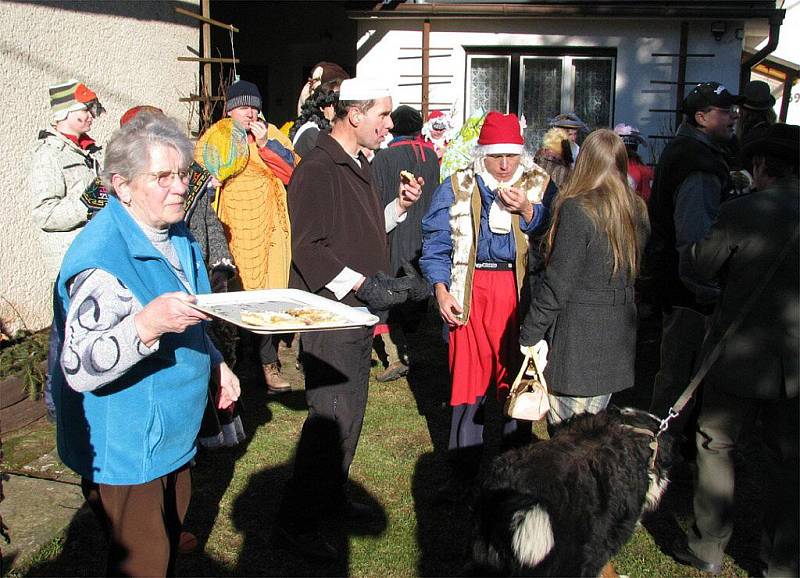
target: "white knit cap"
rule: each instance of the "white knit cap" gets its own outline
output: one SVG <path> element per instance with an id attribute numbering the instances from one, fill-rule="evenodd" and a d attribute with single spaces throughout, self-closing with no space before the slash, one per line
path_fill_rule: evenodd
<path id="1" fill-rule="evenodd" d="M 339 101 L 362 101 L 373 100 L 391 96 L 389 88 L 386 84 L 376 79 L 362 78 L 353 78 L 342 81 L 339 92 Z"/>

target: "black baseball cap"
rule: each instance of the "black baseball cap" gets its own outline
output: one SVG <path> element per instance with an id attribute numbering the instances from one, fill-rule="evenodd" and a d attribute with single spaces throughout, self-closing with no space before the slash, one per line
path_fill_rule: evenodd
<path id="1" fill-rule="evenodd" d="M 709 107 L 714 107 L 724 109 L 728 109 L 735 105 L 742 104 L 743 97 L 733 94 L 727 90 L 725 86 L 717 82 L 707 82 L 696 85 L 686 96 L 683 101 L 682 108 L 684 113 L 691 115 L 700 110 L 703 110 Z"/>

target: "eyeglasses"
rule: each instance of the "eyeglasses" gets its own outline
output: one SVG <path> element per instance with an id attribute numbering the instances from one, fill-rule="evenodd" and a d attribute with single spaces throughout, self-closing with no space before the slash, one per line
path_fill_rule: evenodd
<path id="1" fill-rule="evenodd" d="M 731 114 L 739 114 L 739 105 L 733 105 L 727 108 L 712 106 L 709 107 L 708 110 L 717 110 L 724 113 Z"/>
<path id="2" fill-rule="evenodd" d="M 140 173 L 154 177 L 159 187 L 166 189 L 168 188 L 173 184 L 176 174 L 183 184 L 188 184 L 189 180 L 189 169 L 179 169 L 181 170 L 173 171 L 148 172 Z"/>

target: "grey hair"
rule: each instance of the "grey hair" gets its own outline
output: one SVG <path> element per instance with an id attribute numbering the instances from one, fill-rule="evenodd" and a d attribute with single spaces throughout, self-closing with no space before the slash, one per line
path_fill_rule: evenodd
<path id="1" fill-rule="evenodd" d="M 117 174 L 128 180 L 148 170 L 150 161 L 150 151 L 153 146 L 161 146 L 173 148 L 181 155 L 181 165 L 188 165 L 193 159 L 193 146 L 184 133 L 177 121 L 162 114 L 155 114 L 142 111 L 113 133 L 105 148 L 104 167 L 101 176 L 103 183 L 109 191 L 113 191 L 112 176 Z"/>
<path id="2" fill-rule="evenodd" d="M 475 172 L 479 173 L 486 172 L 485 163 L 486 154 L 484 148 L 477 144 L 472 153 L 473 165 Z M 525 148 L 521 154 L 520 152 L 520 164 L 525 171 L 528 171 L 537 166 L 534 161 L 532 156 Z"/>

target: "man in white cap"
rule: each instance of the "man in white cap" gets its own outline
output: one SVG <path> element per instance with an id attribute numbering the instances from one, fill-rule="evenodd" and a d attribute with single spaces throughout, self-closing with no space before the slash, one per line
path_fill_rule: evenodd
<path id="1" fill-rule="evenodd" d="M 295 171 L 287 192 L 292 233 L 292 267 L 289 285 L 380 314 L 407 299 L 424 299 L 430 294 L 427 284 L 409 268 L 405 277 L 389 278 L 384 272 L 390 270 L 387 233 L 405 218 L 405 212 L 420 196 L 421 182 L 401 183 L 396 199 L 382 208 L 371 182 L 370 166 L 360 148 L 377 149 L 391 127 L 392 100 L 388 89 L 377 82 L 355 78 L 343 81 L 330 134 L 320 133 L 317 143 Z M 318 531 L 318 519 L 327 513 L 359 518 L 370 515 L 367 507 L 350 501 L 346 495 L 346 481 L 359 439 L 367 400 L 373 327 L 364 327 L 349 330 L 305 333 L 301 338 L 306 397 L 309 413 L 298 443 L 293 474 L 279 513 L 277 535 L 303 556 L 325 560 L 335 559 L 339 554 Z"/>
<path id="2" fill-rule="evenodd" d="M 441 493 L 443 498 L 456 499 L 478 473 L 483 442 L 483 413 L 489 387 L 493 383 L 501 397 L 506 396 L 515 371 L 522 362 L 518 345 L 519 321 L 517 315 L 519 295 L 527 272 L 528 240 L 545 218 L 542 202 L 546 194 L 552 196 L 554 189 L 546 172 L 535 164 L 525 150 L 519 122 L 515 115 L 490 111 L 483 122 L 473 163 L 444 181 L 436 190 L 428 212 L 422 221 L 423 247 L 420 266 L 424 275 L 434 288 L 440 314 L 449 329 L 449 353 L 452 415 L 449 448 L 454 477 Z M 504 424 L 504 435 L 512 442 L 514 435 L 524 438 L 526 434 L 513 419 Z"/>

